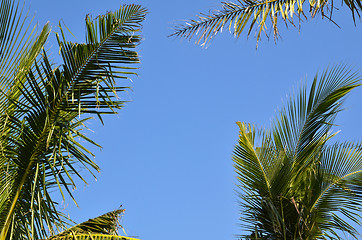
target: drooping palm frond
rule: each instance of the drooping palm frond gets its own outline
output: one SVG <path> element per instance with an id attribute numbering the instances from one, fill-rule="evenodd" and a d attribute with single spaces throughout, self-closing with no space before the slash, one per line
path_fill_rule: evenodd
<path id="1" fill-rule="evenodd" d="M 242 224 L 251 234 L 243 237 L 250 239 L 338 239 L 337 230 L 350 234 L 357 239 L 357 232 L 345 219 L 358 224 L 361 217 L 359 213 L 362 202 L 362 183 L 361 179 L 362 165 L 362 155 L 361 146 L 348 143 L 328 145 L 329 140 L 335 135 L 331 131 L 337 113 L 341 111 L 342 104 L 348 93 L 359 85 L 360 77 L 355 73 L 343 66 L 337 66 L 326 71 L 319 77 L 315 77 L 309 92 L 306 87 L 302 87 L 298 95 L 290 97 L 288 104 L 279 112 L 278 117 L 273 123 L 271 130 L 257 131 L 251 124 L 238 123 L 240 129 L 239 142 L 236 146 L 233 155 L 238 181 L 240 204 L 243 213 Z"/>
<path id="2" fill-rule="evenodd" d="M 276 40 L 279 35 L 278 27 L 280 22 L 284 23 L 287 27 L 289 25 L 296 26 L 295 17 L 299 23 L 303 19 L 307 19 L 307 11 L 312 19 L 319 15 L 332 21 L 331 17 L 334 9 L 335 11 L 335 5 L 334 1 L 322 0 L 313 1 L 297 0 L 237 0 L 237 2 L 223 2 L 220 10 L 216 10 L 208 14 L 200 14 L 197 20 L 191 20 L 175 27 L 175 32 L 170 36 L 176 36 L 190 39 L 196 36 L 196 43 L 204 45 L 208 43 L 211 39 L 225 28 L 228 28 L 233 35 L 238 38 L 245 31 L 248 36 L 255 30 L 255 34 L 257 42 L 260 40 L 262 32 L 269 38 L 272 33 Z M 355 22 L 356 14 L 359 18 L 362 8 L 362 3 L 358 0 L 344 0 L 342 3 L 346 4 L 352 12 L 353 21 Z"/>
<path id="3" fill-rule="evenodd" d="M 53 188 L 57 188 L 65 199 L 66 193 L 72 197 L 71 191 L 75 186 L 74 175 L 85 181 L 79 171 L 79 167 L 83 166 L 91 172 L 100 170 L 98 166 L 89 157 L 93 154 L 75 139 L 98 145 L 82 133 L 90 114 L 96 114 L 101 120 L 101 114 L 114 113 L 123 106 L 123 101 L 116 94 L 128 88 L 125 82 L 120 87 L 116 85 L 119 80 L 126 79 L 135 72 L 134 64 L 139 62 L 138 55 L 135 49 L 141 38 L 139 34 L 146 11 L 140 5 L 125 5 L 115 12 L 100 16 L 93 20 L 88 16 L 86 20 L 87 34 L 87 42 L 82 44 L 67 42 L 61 26 L 58 38 L 60 50 L 64 63 L 57 67 L 49 60 L 44 49 L 38 58 L 34 57 L 32 62 L 26 70 L 21 81 L 15 81 L 18 71 L 12 75 L 14 84 L 8 89 L 7 84 L 2 88 L 1 95 L 5 100 L 1 106 L 3 113 L 0 117 L 0 182 L 0 226 L 1 232 L 0 239 L 34 239 L 43 238 L 61 228 L 67 219 L 59 211 L 49 192 Z M 39 39 L 46 34 L 41 33 Z M 22 73 L 25 69 L 19 69 Z"/>
<path id="4" fill-rule="evenodd" d="M 90 240 L 94 239 L 101 240 L 136 240 L 138 239 L 123 236 L 119 236 L 117 231 L 120 226 L 119 223 L 120 214 L 124 213 L 124 209 L 119 209 L 114 211 L 113 211 L 100 216 L 89 220 L 74 226 L 58 234 L 47 239 L 48 240 Z"/>

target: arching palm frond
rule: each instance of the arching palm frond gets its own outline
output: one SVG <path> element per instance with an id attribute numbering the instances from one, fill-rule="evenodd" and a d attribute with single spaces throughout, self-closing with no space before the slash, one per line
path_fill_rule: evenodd
<path id="1" fill-rule="evenodd" d="M 123 228 L 119 224 L 119 220 L 120 216 L 124 211 L 124 209 L 119 209 L 114 211 L 110 212 L 98 217 L 94 218 L 74 226 L 58 234 L 47 239 L 48 240 L 91 240 L 95 239 L 100 240 L 139 240 L 137 239 L 118 235 L 118 228 Z"/>
<path id="2" fill-rule="evenodd" d="M 99 146 L 81 132 L 93 113 L 100 118 L 102 114 L 115 113 L 122 107 L 124 102 L 116 94 L 128 88 L 125 82 L 120 88 L 115 82 L 126 78 L 135 73 L 134 64 L 139 62 L 138 55 L 135 49 L 141 38 L 139 34 L 146 11 L 140 5 L 124 5 L 118 11 L 100 16 L 93 20 L 88 16 L 86 20 L 87 34 L 87 42 L 80 44 L 66 41 L 61 26 L 58 38 L 60 50 L 64 63 L 57 67 L 49 60 L 45 51 L 40 51 L 41 55 L 33 60 L 21 81 L 15 81 L 10 90 L 7 84 L 2 87 L 2 96 L 7 104 L 2 106 L 2 113 L 0 117 L 0 164 L 1 185 L 0 194 L 0 239 L 35 239 L 44 238 L 62 227 L 68 220 L 57 209 L 57 203 L 53 201 L 49 191 L 54 188 L 58 188 L 64 199 L 67 194 L 73 198 L 71 192 L 75 185 L 74 176 L 85 181 L 79 171 L 81 165 L 92 173 L 100 169 L 91 159 L 92 154 L 78 140 Z M 23 68 L 11 76 L 15 78 Z M 39 37 L 46 36 L 46 30 Z"/>
<path id="3" fill-rule="evenodd" d="M 335 135 L 330 131 L 337 113 L 341 111 L 342 104 L 348 93 L 359 85 L 360 76 L 341 65 L 326 71 L 319 77 L 315 77 L 309 92 L 306 87 L 302 87 L 298 95 L 290 97 L 289 102 L 279 113 L 277 118 L 273 123 L 271 131 L 262 131 L 258 136 L 254 128 L 249 125 L 238 123 L 240 130 L 239 142 L 236 146 L 233 156 L 239 185 L 240 204 L 243 212 L 242 225 L 252 233 L 245 237 L 253 239 L 335 239 L 337 230 L 348 233 L 357 238 L 357 232 L 345 219 L 358 224 L 361 217 L 358 212 L 362 203 L 362 183 L 361 179 L 362 165 L 362 155 L 361 146 L 348 143 L 329 145 L 329 140 Z"/>
<path id="4" fill-rule="evenodd" d="M 358 233 L 346 220 L 360 224 L 360 214 L 362 203 L 362 144 L 354 144 L 346 142 L 347 143 L 337 143 L 331 146 L 326 147 L 321 156 L 320 160 L 319 175 L 321 176 L 320 187 L 314 194 L 311 200 L 312 205 L 310 211 L 314 213 L 316 218 L 320 219 L 319 222 L 323 229 L 329 230 L 338 230 L 347 232 L 357 239 L 361 236 Z M 329 234 L 337 237 L 334 231 L 329 231 Z"/>
<path id="5" fill-rule="evenodd" d="M 300 93 L 296 96 L 291 96 L 285 108 L 280 111 L 279 116 L 273 121 L 272 135 L 277 149 L 282 149 L 288 159 L 293 169 L 291 177 L 297 181 L 299 174 L 309 167 L 317 156 L 326 143 L 333 135 L 330 131 L 337 113 L 341 111 L 344 97 L 353 89 L 358 85 L 358 76 L 343 66 L 336 66 L 322 73 L 319 78 L 317 74 L 313 81 L 309 93 L 305 86 L 301 88 Z M 284 187 L 288 189 L 288 186 L 284 186 L 279 183 L 278 188 Z"/>
<path id="6" fill-rule="evenodd" d="M 311 18 L 319 15 L 332 21 L 331 17 L 335 5 L 334 1 L 322 0 L 313 1 L 297 0 L 237 0 L 237 2 L 223 2 L 220 10 L 216 10 L 208 14 L 200 14 L 197 20 L 191 20 L 175 27 L 175 32 L 170 36 L 176 36 L 190 39 L 196 36 L 196 43 L 204 45 L 208 43 L 212 38 L 226 28 L 238 39 L 243 32 L 247 32 L 248 37 L 255 29 L 255 35 L 258 43 L 263 32 L 269 38 L 272 33 L 276 40 L 279 35 L 278 27 L 281 22 L 287 26 L 290 25 L 295 26 L 295 17 L 299 23 L 303 18 L 307 19 L 308 11 Z M 345 0 L 341 3 L 347 4 L 352 13 L 353 22 L 356 16 L 360 17 L 360 13 L 362 9 L 362 3 L 358 0 L 349 1 Z"/>

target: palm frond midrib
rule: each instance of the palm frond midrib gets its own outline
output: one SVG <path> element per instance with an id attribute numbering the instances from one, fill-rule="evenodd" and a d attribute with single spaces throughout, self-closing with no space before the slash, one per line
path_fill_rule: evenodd
<path id="1" fill-rule="evenodd" d="M 170 35 L 170 36 L 179 35 L 183 33 L 188 31 L 189 30 L 194 28 L 198 25 L 207 25 L 207 23 L 210 23 L 222 18 L 228 18 L 228 16 L 231 16 L 241 12 L 245 10 L 245 7 L 240 6 L 240 8 L 236 10 L 232 11 L 228 11 L 227 13 L 217 15 L 212 18 L 209 18 L 204 20 L 197 23 L 197 25 L 191 25 L 188 27 L 182 29 Z M 276 0 L 272 0 L 274 1 Z M 217 31 L 216 29 L 215 31 Z"/>
<path id="2" fill-rule="evenodd" d="M 108 36 L 103 39 L 102 40 L 98 45 L 89 55 L 85 60 L 79 67 L 72 78 L 71 77 L 71 82 L 76 82 L 78 77 L 81 76 L 81 72 L 84 70 L 91 60 L 92 60 L 96 57 L 103 47 L 115 33 L 121 31 L 123 26 L 123 24 L 127 21 L 125 21 L 121 23 L 117 23 L 118 27 L 114 28 L 114 30 L 108 34 Z M 130 19 L 136 13 L 134 13 L 130 15 L 127 19 Z"/>
<path id="3" fill-rule="evenodd" d="M 304 121 L 303 127 L 302 127 L 298 133 L 298 139 L 292 156 L 293 162 L 294 164 L 299 157 L 298 154 L 301 150 L 302 149 L 305 149 L 305 146 L 302 148 L 301 145 L 303 134 L 306 131 L 307 127 L 310 128 L 309 123 L 314 119 L 312 119 L 318 111 L 318 110 L 321 106 L 321 104 L 325 102 L 328 98 L 334 94 L 335 93 L 329 93 L 328 95 L 324 96 L 317 101 L 314 105 L 310 112 L 307 115 Z M 332 117 L 332 121 L 334 119 L 333 116 L 337 113 L 343 102 L 343 100 L 340 102 L 335 103 L 334 107 L 327 112 L 328 113 L 324 113 L 319 117 L 325 117 L 322 119 L 327 120 L 327 116 Z M 326 135 L 328 130 L 332 127 L 331 126 L 330 124 L 326 122 L 327 123 L 323 123 L 323 125 L 328 126 L 323 135 Z M 345 88 L 343 86 L 339 86 L 333 91 L 338 91 Z M 350 90 L 354 88 L 357 86 L 352 86 Z M 315 136 L 313 135 L 314 136 L 310 136 L 310 139 Z M 314 95 L 317 92 L 313 92 Z M 332 113 L 332 115 L 330 116 L 329 115 Z M 312 142 L 311 139 L 310 142 Z M 316 130 L 315 133 L 317 132 Z"/>

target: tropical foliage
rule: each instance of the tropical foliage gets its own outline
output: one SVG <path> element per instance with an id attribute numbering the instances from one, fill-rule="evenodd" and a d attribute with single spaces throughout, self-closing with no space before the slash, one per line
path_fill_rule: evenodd
<path id="1" fill-rule="evenodd" d="M 295 96 L 291 96 L 287 104 L 278 114 L 269 130 L 258 128 L 252 124 L 237 122 L 240 129 L 239 141 L 234 150 L 233 158 L 237 175 L 241 210 L 242 210 L 241 224 L 250 234 L 242 237 L 252 239 L 346 239 L 341 237 L 341 232 L 360 240 L 360 236 L 352 224 L 360 225 L 362 197 L 362 143 L 342 142 L 335 140 L 336 133 L 332 131 L 336 116 L 342 109 L 342 104 L 348 93 L 359 85 L 360 77 L 343 66 L 336 66 L 315 77 L 309 91 L 306 86 L 302 86 L 299 93 Z"/>
<path id="2" fill-rule="evenodd" d="M 0 172 L 0 239 L 40 239 L 59 232 L 69 223 L 69 219 L 59 211 L 58 203 L 53 200 L 51 191 L 57 190 L 64 198 L 68 195 L 73 198 L 71 191 L 75 186 L 75 177 L 86 183 L 79 170 L 86 169 L 93 174 L 100 169 L 91 158 L 93 154 L 86 148 L 87 144 L 99 146 L 82 132 L 90 118 L 94 115 L 102 121 L 102 114 L 115 114 L 125 102 L 116 95 L 128 89 L 128 77 L 135 74 L 139 60 L 135 48 L 141 40 L 140 34 L 141 24 L 147 11 L 139 5 L 125 5 L 115 12 L 110 12 L 94 19 L 88 15 L 86 19 L 86 43 L 74 43 L 67 40 L 62 26 L 59 26 L 57 37 L 62 64 L 57 65 L 50 60 L 44 46 L 50 33 L 50 27 L 47 23 L 38 34 L 37 29 L 22 10 L 25 6 L 14 0 L 1 0 L 0 11 Z M 115 84 L 123 80 L 121 87 Z"/>
<path id="3" fill-rule="evenodd" d="M 208 14 L 200 14 L 196 20 L 191 20 L 183 24 L 176 26 L 175 32 L 170 36 L 177 36 L 189 39 L 198 34 L 196 43 L 204 45 L 226 27 L 237 39 L 245 30 L 248 36 L 254 31 L 258 43 L 263 32 L 268 38 L 273 34 L 275 41 L 279 35 L 278 27 L 282 21 L 282 25 L 291 26 L 300 25 L 301 22 L 308 19 L 308 14 L 312 18 L 320 16 L 334 22 L 332 18 L 332 13 L 336 10 L 336 3 L 332 0 L 312 0 L 308 1 L 302 0 L 237 0 L 237 2 L 223 2 L 220 10 L 214 11 Z M 360 18 L 360 13 L 362 9 L 362 2 L 359 0 L 343 0 L 342 3 L 346 5 L 351 11 L 353 21 L 356 22 L 356 17 Z"/>
<path id="4" fill-rule="evenodd" d="M 49 238 L 46 240 L 95 240 L 93 239 L 100 240 L 137 240 L 129 237 L 118 236 L 118 228 L 123 226 L 119 226 L 119 220 L 120 214 L 124 213 L 124 209 L 119 209 L 114 211 L 107 213 L 103 215 L 89 220 L 79 224 L 64 231 L 55 236 Z"/>

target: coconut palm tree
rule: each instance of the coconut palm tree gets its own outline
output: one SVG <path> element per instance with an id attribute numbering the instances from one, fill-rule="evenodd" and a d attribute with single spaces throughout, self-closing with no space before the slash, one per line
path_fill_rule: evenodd
<path id="1" fill-rule="evenodd" d="M 115 12 L 110 12 L 94 19 L 90 16 L 86 16 L 86 43 L 74 43 L 67 40 L 62 25 L 56 34 L 59 46 L 59 51 L 63 62 L 58 66 L 50 60 L 44 46 L 50 33 L 50 27 L 47 23 L 38 34 L 36 28 L 23 11 L 24 6 L 15 0 L 1 0 L 0 11 L 0 240 L 9 239 L 42 239 L 61 231 L 70 221 L 59 209 L 58 204 L 52 197 L 51 191 L 58 191 L 64 198 L 68 195 L 73 198 L 71 191 L 75 186 L 75 177 L 86 182 L 79 169 L 87 169 L 93 174 L 100 169 L 91 158 L 92 154 L 84 144 L 100 146 L 82 133 L 82 131 L 91 117 L 96 116 L 102 121 L 102 114 L 114 114 L 123 107 L 124 101 L 116 95 L 128 88 L 128 77 L 135 74 L 139 60 L 135 49 L 141 39 L 139 34 L 146 10 L 138 5 L 125 5 Z"/>
<path id="2" fill-rule="evenodd" d="M 313 0 L 309 1 L 301 0 L 238 0 L 235 2 L 223 2 L 220 10 L 216 10 L 208 14 L 200 14 L 196 20 L 191 20 L 183 24 L 176 26 L 175 32 L 170 36 L 177 36 L 189 39 L 196 35 L 196 43 L 204 45 L 208 43 L 211 39 L 226 27 L 238 39 L 243 32 L 247 32 L 248 36 L 255 31 L 255 35 L 258 43 L 263 32 L 269 38 L 272 34 L 276 41 L 279 35 L 278 27 L 280 23 L 287 26 L 290 25 L 294 26 L 299 25 L 303 19 L 307 20 L 309 14 L 311 19 L 320 16 L 336 24 L 332 18 L 333 11 L 337 10 L 335 1 L 321 0 Z M 356 17 L 360 18 L 360 13 L 362 9 L 362 2 L 359 0 L 343 0 L 342 3 L 346 5 L 351 11 L 353 21 L 356 22 Z"/>
<path id="3" fill-rule="evenodd" d="M 258 128 L 251 124 L 238 122 L 240 130 L 239 140 L 233 154 L 233 159 L 238 181 L 238 189 L 242 214 L 242 225 L 250 234 L 242 237 L 252 239 L 346 239 L 338 236 L 342 233 L 349 234 L 359 240 L 360 236 L 353 226 L 360 225 L 362 197 L 362 143 L 340 142 L 333 139 L 336 134 L 332 130 L 336 116 L 342 109 L 342 104 L 347 94 L 359 85 L 360 77 L 343 66 L 337 66 L 322 73 L 320 77 L 315 76 L 309 92 L 305 86 L 301 87 L 299 94 L 291 97 L 286 105 L 278 114 L 269 130 Z"/>

